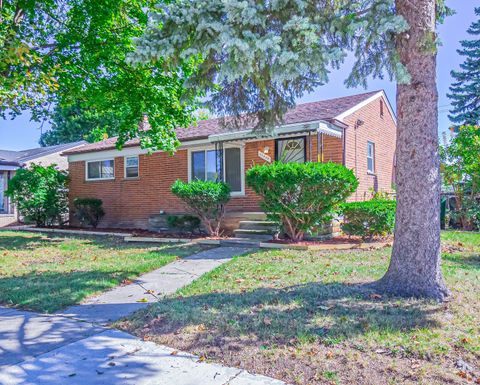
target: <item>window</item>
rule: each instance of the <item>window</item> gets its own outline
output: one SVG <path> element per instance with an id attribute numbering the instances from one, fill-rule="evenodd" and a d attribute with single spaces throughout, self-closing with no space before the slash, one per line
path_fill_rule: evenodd
<path id="1" fill-rule="evenodd" d="M 131 157 L 125 157 L 125 178 L 137 178 L 139 175 L 139 157 L 137 156 L 133 156 Z"/>
<path id="2" fill-rule="evenodd" d="M 242 153 L 241 148 L 235 147 L 229 147 L 222 150 L 209 149 L 196 151 L 191 151 L 190 166 L 191 166 L 190 175 L 190 180 L 212 180 L 210 181 L 222 180 L 229 184 L 233 194 L 242 194 L 244 181 L 243 178 Z"/>
<path id="3" fill-rule="evenodd" d="M 276 160 L 287 163 L 304 163 L 306 160 L 306 154 L 305 137 L 301 137 L 299 138 L 277 139 L 276 142 Z"/>
<path id="4" fill-rule="evenodd" d="M 368 173 L 374 173 L 375 171 L 375 144 L 372 142 L 367 142 L 367 169 Z"/>
<path id="5" fill-rule="evenodd" d="M 87 180 L 108 179 L 114 179 L 114 162 L 113 158 L 108 160 L 96 161 L 87 162 Z"/>

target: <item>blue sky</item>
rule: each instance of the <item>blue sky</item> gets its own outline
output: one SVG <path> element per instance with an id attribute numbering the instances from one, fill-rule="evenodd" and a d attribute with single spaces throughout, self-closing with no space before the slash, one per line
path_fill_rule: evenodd
<path id="1" fill-rule="evenodd" d="M 456 14 L 448 18 L 439 28 L 439 34 L 443 44 L 439 49 L 437 74 L 439 97 L 439 131 L 441 132 L 447 129 L 450 124 L 448 118 L 449 101 L 446 95 L 451 82 L 450 71 L 457 68 L 463 59 L 455 52 L 460 46 L 459 41 L 468 38 L 466 31 L 469 25 L 475 20 L 474 8 L 479 3 L 475 0 L 448 0 L 447 4 L 456 10 Z M 37 147 L 40 133 L 39 123 L 29 121 L 29 115 L 25 114 L 12 121 L 0 120 L 0 148 L 16 150 Z M 343 83 L 349 72 L 349 64 L 348 62 L 339 70 L 331 73 L 330 81 L 327 85 L 320 87 L 313 92 L 301 98 L 298 102 L 306 102 L 342 96 L 366 91 L 362 88 L 356 89 L 347 89 Z M 395 108 L 395 84 L 387 79 L 382 80 L 377 79 L 369 81 L 367 90 L 373 90 L 384 89 L 391 102 Z M 44 131 L 49 125 L 44 125 Z"/>

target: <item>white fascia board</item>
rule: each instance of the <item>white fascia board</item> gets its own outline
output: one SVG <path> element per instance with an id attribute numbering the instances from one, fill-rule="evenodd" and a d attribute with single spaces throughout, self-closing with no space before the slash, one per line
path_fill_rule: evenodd
<path id="1" fill-rule="evenodd" d="M 335 117 L 335 119 L 336 119 L 343 122 L 346 117 L 354 113 L 360 109 L 364 107 L 373 101 L 379 98 L 383 98 L 386 105 L 391 115 L 395 122 L 396 124 L 396 116 L 386 95 L 384 91 L 382 90 L 354 106 Z"/>
<path id="2" fill-rule="evenodd" d="M 130 156 L 136 156 L 149 153 L 148 149 L 143 149 L 139 146 L 135 146 L 133 147 L 127 147 L 120 150 L 115 149 L 95 151 L 93 152 L 73 154 L 67 155 L 68 159 L 68 162 L 87 161 L 113 159 L 111 158 Z M 201 140 L 195 140 L 183 142 L 179 148 L 180 149 L 185 149 L 189 147 L 197 145 L 207 144 L 210 142 L 206 139 Z M 160 151 L 154 151 L 151 153 L 163 152 L 159 150 Z"/>
<path id="3" fill-rule="evenodd" d="M 21 167 L 16 166 L 6 165 L 0 165 L 0 171 L 14 171 L 19 169 Z"/>

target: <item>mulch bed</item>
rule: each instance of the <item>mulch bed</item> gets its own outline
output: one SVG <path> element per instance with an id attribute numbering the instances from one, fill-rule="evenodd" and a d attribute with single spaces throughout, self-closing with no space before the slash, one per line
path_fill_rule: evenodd
<path id="1" fill-rule="evenodd" d="M 298 242 L 295 242 L 289 239 L 284 239 L 272 240 L 268 242 L 271 243 L 288 244 L 295 245 L 305 246 L 328 245 L 346 245 L 363 244 L 383 242 L 389 243 L 393 242 L 393 237 L 376 237 L 372 239 L 366 240 L 362 240 L 362 237 L 347 236 L 341 235 L 343 236 L 337 236 L 329 239 L 321 240 L 306 240 Z"/>

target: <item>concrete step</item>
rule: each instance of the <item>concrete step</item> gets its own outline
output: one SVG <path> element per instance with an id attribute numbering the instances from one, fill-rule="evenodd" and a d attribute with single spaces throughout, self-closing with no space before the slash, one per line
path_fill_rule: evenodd
<path id="1" fill-rule="evenodd" d="M 273 232 L 276 232 L 278 228 L 278 224 L 276 222 L 268 221 L 240 221 L 239 224 L 239 229 L 252 230 L 269 230 Z"/>
<path id="2" fill-rule="evenodd" d="M 267 217 L 265 213 L 263 212 L 244 212 L 240 213 L 227 213 L 227 216 L 231 215 L 232 216 L 236 216 L 242 219 L 239 220 L 252 221 L 266 221 Z"/>
<path id="3" fill-rule="evenodd" d="M 271 231 L 267 230 L 253 230 L 239 229 L 235 229 L 234 232 L 236 238 L 248 238 L 258 240 L 269 240 L 273 239 L 273 234 Z"/>

